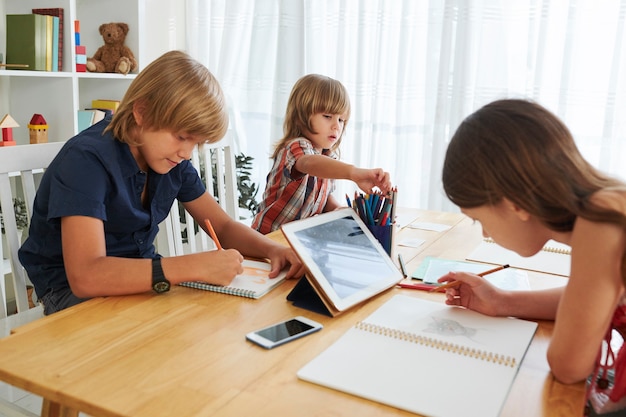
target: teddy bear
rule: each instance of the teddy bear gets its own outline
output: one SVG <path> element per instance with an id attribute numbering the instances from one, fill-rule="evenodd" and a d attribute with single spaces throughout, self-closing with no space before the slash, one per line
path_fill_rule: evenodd
<path id="1" fill-rule="evenodd" d="M 124 44 L 129 28 L 126 23 L 106 23 L 99 26 L 99 32 L 103 39 L 105 44 L 99 48 L 91 58 L 87 58 L 86 68 L 89 72 L 108 73 L 116 73 L 127 74 L 137 68 L 137 62 L 132 51 Z"/>

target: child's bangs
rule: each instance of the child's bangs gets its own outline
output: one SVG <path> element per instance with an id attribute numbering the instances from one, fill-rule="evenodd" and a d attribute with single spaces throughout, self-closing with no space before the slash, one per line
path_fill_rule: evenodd
<path id="1" fill-rule="evenodd" d="M 199 111 L 196 108 L 196 111 L 187 113 L 187 117 L 180 119 L 177 124 L 182 132 L 185 132 L 198 138 L 207 143 L 213 143 L 222 139 L 226 134 L 228 126 L 228 116 L 226 111 L 221 109 L 217 110 L 209 110 Z"/>
<path id="2" fill-rule="evenodd" d="M 178 98 L 171 100 L 166 106 L 159 106 L 159 110 L 155 111 L 155 124 L 160 128 L 171 130 L 175 132 L 194 136 L 206 142 L 211 143 L 215 142 L 223 138 L 226 132 L 228 125 L 228 115 L 226 109 L 222 106 L 222 102 L 214 97 L 203 96 L 199 99 L 189 96 L 184 99 Z"/>
<path id="3" fill-rule="evenodd" d="M 350 103 L 349 98 L 343 89 L 331 88 L 321 92 L 317 98 L 314 113 L 319 113 L 342 114 L 349 115 L 350 111 Z"/>

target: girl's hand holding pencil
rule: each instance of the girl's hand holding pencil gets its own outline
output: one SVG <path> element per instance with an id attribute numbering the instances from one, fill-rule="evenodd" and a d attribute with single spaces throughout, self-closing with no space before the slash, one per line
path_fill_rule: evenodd
<path id="1" fill-rule="evenodd" d="M 446 305 L 460 306 L 491 316 L 501 315 L 503 311 L 509 311 L 508 298 L 502 294 L 508 292 L 493 285 L 482 277 L 510 266 L 504 265 L 493 269 L 487 270 L 480 274 L 475 274 L 459 272 L 451 272 L 438 279 L 440 283 L 447 282 L 451 285 L 443 285 L 435 288 L 439 291 L 444 290 L 446 298 Z"/>
<path id="2" fill-rule="evenodd" d="M 429 291 L 434 292 L 440 292 L 449 288 L 457 287 L 462 284 L 462 281 L 451 281 L 447 283 L 434 288 Z M 510 267 L 507 263 L 506 265 L 499 266 L 485 271 L 476 275 L 483 277 L 487 275 Z"/>

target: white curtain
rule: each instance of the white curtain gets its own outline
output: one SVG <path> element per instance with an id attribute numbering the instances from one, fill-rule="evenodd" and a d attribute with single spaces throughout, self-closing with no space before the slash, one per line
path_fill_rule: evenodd
<path id="1" fill-rule="evenodd" d="M 389 171 L 399 190 L 400 205 L 430 209 L 456 210 L 442 195 L 440 172 L 448 140 L 462 119 L 484 104 L 502 97 L 524 97 L 534 99 L 553 111 L 568 124 L 587 160 L 607 173 L 626 179 L 626 0 L 195 0 L 186 0 L 188 51 L 207 66 L 218 78 L 240 115 L 248 139 L 239 144 L 240 150 L 255 158 L 256 180 L 263 191 L 273 143 L 282 136 L 282 124 L 288 94 L 296 80 L 306 73 L 321 73 L 340 80 L 349 90 L 353 109 L 341 150 L 342 160 L 364 167 L 381 167 Z M 352 182 L 338 181 L 337 198 L 356 190 Z"/>

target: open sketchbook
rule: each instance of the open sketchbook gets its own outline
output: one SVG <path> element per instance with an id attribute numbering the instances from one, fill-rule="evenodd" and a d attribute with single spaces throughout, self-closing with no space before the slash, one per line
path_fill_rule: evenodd
<path id="1" fill-rule="evenodd" d="M 467 258 L 467 260 L 482 262 L 499 265 L 504 264 L 508 264 L 512 267 L 564 276 L 569 276 L 571 259 L 569 246 L 553 241 L 549 241 L 540 252 L 530 257 L 523 257 L 518 254 L 499 245 L 492 240 L 487 238 L 482 241 L 479 245 Z"/>
<path id="2" fill-rule="evenodd" d="M 490 317 L 462 308 L 397 294 L 367 318 L 350 329 L 332 345 L 298 371 L 298 377 L 304 380 L 412 412 L 428 416 L 449 417 L 483 417 L 498 416 L 527 349 L 536 330 L 537 323 L 512 318 Z"/>
<path id="3" fill-rule="evenodd" d="M 258 299 L 283 282 L 286 276 L 286 271 L 282 271 L 277 277 L 273 278 L 267 277 L 271 269 L 270 263 L 245 259 L 243 263 L 244 270 L 243 274 L 237 275 L 228 286 L 220 286 L 196 281 L 179 283 L 181 286 L 185 286 L 203 290 L 216 292 L 245 297 Z"/>

